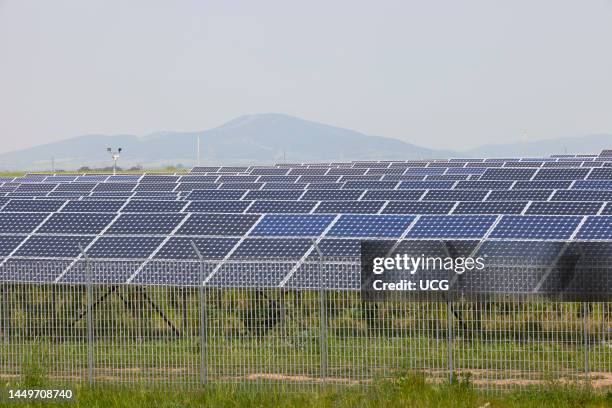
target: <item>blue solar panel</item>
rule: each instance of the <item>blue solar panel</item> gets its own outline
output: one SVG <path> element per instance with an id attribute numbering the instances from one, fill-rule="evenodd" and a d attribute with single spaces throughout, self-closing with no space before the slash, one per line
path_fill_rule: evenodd
<path id="1" fill-rule="evenodd" d="M 72 234 L 76 233 L 83 234 L 99 234 L 114 218 L 116 214 L 104 213 L 55 213 L 39 228 L 38 232 L 43 233 L 68 233 Z"/>
<path id="2" fill-rule="evenodd" d="M 281 168 L 253 168 L 250 173 L 250 174 L 255 175 L 284 175 L 288 173 L 289 169 Z"/>
<path id="3" fill-rule="evenodd" d="M 248 209 L 247 213 L 310 213 L 313 208 L 317 205 L 317 201 L 288 201 L 279 200 L 275 201 L 255 201 L 252 206 Z"/>
<path id="4" fill-rule="evenodd" d="M 468 174 L 461 175 L 459 174 L 442 174 L 440 175 L 426 175 L 425 177 L 425 181 L 434 181 L 438 180 L 438 181 L 442 180 L 451 181 L 463 181 L 468 180 L 469 176 Z"/>
<path id="5" fill-rule="evenodd" d="M 612 190 L 612 180 L 576 180 L 571 188 L 574 189 L 590 189 L 595 190 L 599 189 L 606 190 Z"/>
<path id="6" fill-rule="evenodd" d="M 612 201 L 612 191 L 608 190 L 557 190 L 552 197 L 550 201 Z"/>
<path id="7" fill-rule="evenodd" d="M 303 192 L 302 190 L 262 190 L 260 191 L 249 191 L 245 197 L 245 199 L 252 200 L 289 200 L 293 201 L 297 200 L 302 196 Z"/>
<path id="8" fill-rule="evenodd" d="M 591 170 L 591 172 L 587 178 L 589 180 L 612 180 L 612 168 L 596 168 Z"/>
<path id="9" fill-rule="evenodd" d="M 264 184 L 265 183 L 251 183 L 243 182 L 245 183 L 233 182 L 226 182 L 222 184 L 221 184 L 219 188 L 219 189 L 226 190 L 242 190 L 240 189 L 249 190 L 258 190 L 262 188 Z"/>
<path id="10" fill-rule="evenodd" d="M 180 177 L 178 176 L 173 175 L 157 174 L 145 174 L 140 181 L 140 183 L 177 183 Z"/>
<path id="11" fill-rule="evenodd" d="M 423 175 L 438 174 L 442 174 L 444 173 L 446 169 L 445 168 L 415 167 L 410 167 L 412 168 L 408 168 L 404 174 L 409 175 Z"/>
<path id="12" fill-rule="evenodd" d="M 260 215 L 248 214 L 207 214 L 192 214 L 190 218 L 184 222 L 177 232 L 177 235 L 228 236 L 243 236 L 255 223 L 259 219 Z"/>
<path id="13" fill-rule="evenodd" d="M 9 202 L 4 206 L 2 211 L 7 212 L 53 212 L 58 210 L 65 202 L 64 200 L 24 200 L 14 199 Z"/>
<path id="14" fill-rule="evenodd" d="M 612 239 L 612 216 L 589 216 L 581 227 L 577 235 L 577 239 L 586 240 Z"/>
<path id="15" fill-rule="evenodd" d="M 324 257 L 359 257 L 361 254 L 361 241 L 357 239 L 351 239 L 325 238 L 318 242 L 319 249 Z M 311 259 L 319 256 L 317 252 L 313 251 L 310 255 Z"/>
<path id="16" fill-rule="evenodd" d="M 15 252 L 14 256 L 23 257 L 67 258 L 76 258 L 81 252 L 79 248 L 79 244 L 84 248 L 95 238 L 92 236 L 47 236 L 33 235 L 26 240 L 22 246 Z"/>
<path id="17" fill-rule="evenodd" d="M 515 265 L 520 262 L 524 262 L 527 266 L 542 265 L 551 265 L 554 261 L 564 246 L 564 242 L 536 241 L 507 241 L 485 241 L 480 247 L 476 254 L 476 257 L 496 258 L 506 258 L 508 263 Z M 504 259 L 498 259 L 494 261 L 488 260 L 496 264 L 504 261 Z"/>
<path id="18" fill-rule="evenodd" d="M 436 238 L 440 239 L 453 238 L 482 238 L 493 224 L 497 216 L 487 215 L 426 215 L 420 217 L 408 233 L 406 238 Z"/>
<path id="19" fill-rule="evenodd" d="M 242 213 L 248 208 L 252 201 L 236 201 L 226 200 L 224 201 L 194 201 L 190 203 L 185 212 L 221 213 Z"/>
<path id="20" fill-rule="evenodd" d="M 479 190 L 429 190 L 422 199 L 426 201 L 480 201 L 484 199 L 487 195 L 489 191 Z"/>
<path id="21" fill-rule="evenodd" d="M 518 190 L 550 189 L 568 189 L 573 181 L 565 180 L 534 180 L 530 181 L 528 180 L 526 181 L 517 181 L 511 189 Z"/>
<path id="22" fill-rule="evenodd" d="M 0 236 L 0 256 L 4 257 L 10 255 L 13 250 L 24 240 L 25 236 L 8 236 Z"/>
<path id="23" fill-rule="evenodd" d="M 408 215 L 342 215 L 330 230 L 326 236 L 347 237 L 361 237 L 384 238 L 400 237 L 410 224 L 415 217 Z"/>
<path id="24" fill-rule="evenodd" d="M 430 181 L 424 180 L 426 181 L 402 181 L 398 188 L 401 189 L 448 189 L 452 188 L 455 182 L 453 181 Z"/>
<path id="25" fill-rule="evenodd" d="M 100 183 L 95 187 L 94 192 L 107 192 L 111 191 L 118 192 L 128 192 L 133 191 L 137 184 L 135 183 Z"/>
<path id="26" fill-rule="evenodd" d="M 525 201 L 485 201 L 483 202 L 460 202 L 453 212 L 453 214 L 520 214 L 528 203 Z"/>
<path id="27" fill-rule="evenodd" d="M 329 213 L 338 214 L 342 213 L 363 214 L 375 214 L 384 206 L 384 201 L 324 201 L 316 208 L 315 213 Z"/>
<path id="28" fill-rule="evenodd" d="M 18 185 L 15 191 L 18 192 L 26 192 L 33 191 L 44 192 L 48 192 L 55 189 L 57 186 L 54 184 L 20 184 L 22 185 Z"/>
<path id="29" fill-rule="evenodd" d="M 512 168 L 489 168 L 481 175 L 480 180 L 530 180 L 537 170 L 538 169 Z"/>
<path id="30" fill-rule="evenodd" d="M 606 203 L 606 204 L 600 215 L 612 215 L 612 203 Z"/>
<path id="31" fill-rule="evenodd" d="M 604 203 L 601 202 L 532 202 L 525 214 L 544 215 L 596 215 Z"/>
<path id="32" fill-rule="evenodd" d="M 418 200 L 423 194 L 425 190 L 371 190 L 366 192 L 362 199 L 363 200 L 402 200 L 406 201 L 413 200 Z"/>
<path id="33" fill-rule="evenodd" d="M 135 174 L 124 174 L 122 175 L 112 175 L 108 177 L 107 181 L 110 182 L 137 182 L 142 176 L 143 175 Z"/>
<path id="34" fill-rule="evenodd" d="M 180 183 L 213 183 L 217 180 L 219 176 L 217 175 L 193 175 L 189 174 L 191 175 L 184 175 L 180 177 L 179 182 Z"/>
<path id="35" fill-rule="evenodd" d="M 357 200 L 363 194 L 363 190 L 307 190 L 301 199 L 304 200 L 317 200 L 315 201 L 324 200 Z"/>
<path id="36" fill-rule="evenodd" d="M 589 173 L 590 169 L 582 168 L 567 168 L 563 169 L 540 169 L 536 175 L 535 174 L 534 180 L 570 180 L 583 179 Z"/>
<path id="37" fill-rule="evenodd" d="M 108 234 L 168 234 L 182 221 L 185 216 L 184 214 L 157 214 L 149 213 L 145 214 L 135 213 L 130 214 L 123 214 L 111 225 L 107 231 Z"/>
<path id="38" fill-rule="evenodd" d="M 355 189 L 359 190 L 368 189 L 379 189 L 377 190 L 386 189 L 392 189 L 399 183 L 396 181 L 369 181 L 355 180 L 353 181 L 348 181 L 345 183 L 343 188 L 348 189 Z"/>
<path id="39" fill-rule="evenodd" d="M 125 201 L 121 200 L 84 200 L 82 201 L 70 201 L 63 207 L 62 212 L 106 212 L 115 213 L 124 205 Z"/>
<path id="40" fill-rule="evenodd" d="M 302 175 L 298 180 L 298 182 L 303 183 L 330 183 L 337 182 L 340 178 L 340 176 L 336 175 L 324 175 L 310 176 Z"/>
<path id="41" fill-rule="evenodd" d="M 204 190 L 214 190 L 219 188 L 220 184 L 209 182 L 188 182 L 184 183 L 180 183 L 175 190 L 179 192 L 185 191 Z"/>
<path id="42" fill-rule="evenodd" d="M 199 238 L 173 237 L 168 240 L 156 254 L 154 258 L 161 259 L 198 259 L 196 254 L 191 244 L 192 241 L 205 259 L 221 259 L 225 257 L 240 239 L 236 238 Z"/>
<path id="43" fill-rule="evenodd" d="M 327 168 L 293 168 L 289 171 L 288 175 L 299 175 L 316 176 L 320 176 L 325 175 L 326 171 L 327 173 Z"/>
<path id="44" fill-rule="evenodd" d="M 552 194 L 552 190 L 496 190 L 491 192 L 486 201 L 509 201 L 542 200 L 547 200 L 550 195 Z"/>
<path id="45" fill-rule="evenodd" d="M 87 251 L 88 256 L 92 258 L 120 258 L 124 259 L 129 258 L 133 259 L 140 258 L 148 258 L 158 246 L 163 242 L 164 238 L 160 237 L 143 237 L 127 236 L 115 237 L 103 236 L 96 241 Z"/>
<path id="46" fill-rule="evenodd" d="M 269 214 L 264 216 L 253 230 L 250 235 L 255 236 L 319 236 L 333 220 L 335 216 L 329 215 L 293 215 Z"/>
<path id="47" fill-rule="evenodd" d="M 237 200 L 241 198 L 247 191 L 241 190 L 194 190 L 186 197 L 190 200 Z"/>
<path id="48" fill-rule="evenodd" d="M 535 239 L 569 239 L 583 217 L 573 216 L 567 216 L 523 215 L 507 215 L 502 218 L 490 235 L 491 238 Z"/>
<path id="49" fill-rule="evenodd" d="M 455 202 L 431 201 L 433 202 L 407 201 L 389 201 L 387 205 L 382 212 L 384 214 L 415 214 L 413 215 L 422 214 L 448 214 L 455 204 Z"/>
<path id="50" fill-rule="evenodd" d="M 54 190 L 54 192 L 88 192 L 93 190 L 96 185 L 95 183 L 72 183 L 66 184 L 59 184 Z"/>
<path id="51" fill-rule="evenodd" d="M 506 180 L 471 180 L 467 181 L 461 181 L 453 188 L 458 189 L 466 189 L 489 190 L 505 190 L 509 189 L 512 185 L 514 181 Z"/>
<path id="52" fill-rule="evenodd" d="M 142 183 L 138 184 L 134 191 L 138 192 L 151 191 L 162 192 L 162 191 L 166 192 L 170 192 L 174 190 L 179 186 L 175 183 L 148 183 L 144 184 Z"/>
<path id="53" fill-rule="evenodd" d="M 293 190 L 304 190 L 309 185 L 306 183 L 288 183 L 272 182 L 268 182 L 263 186 L 262 190 L 284 190 L 288 189 Z"/>
<path id="54" fill-rule="evenodd" d="M 248 238 L 243 241 L 240 244 L 232 254 L 231 258 L 249 258 L 253 257 L 262 258 L 279 258 L 284 257 L 297 258 L 303 256 L 308 250 L 312 246 L 312 242 L 308 239 L 291 239 L 285 238 L 281 239 L 275 238 Z"/>
<path id="55" fill-rule="evenodd" d="M 187 204 L 185 201 L 154 200 L 153 200 L 132 200 L 123 208 L 122 212 L 136 212 L 140 213 L 147 212 L 180 212 L 183 207 Z"/>
<path id="56" fill-rule="evenodd" d="M 222 175 L 217 181 L 217 182 L 222 183 L 252 183 L 257 181 L 258 177 L 259 176 L 243 175 Z"/>

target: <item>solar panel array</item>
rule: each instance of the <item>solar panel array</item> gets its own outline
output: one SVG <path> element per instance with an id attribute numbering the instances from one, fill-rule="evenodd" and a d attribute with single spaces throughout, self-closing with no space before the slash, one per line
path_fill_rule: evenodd
<path id="1" fill-rule="evenodd" d="M 313 240 L 319 244 L 323 255 L 359 257 L 359 240 L 441 240 L 507 242 L 611 241 L 612 235 L 612 155 L 561 155 L 545 158 L 465 159 L 393 161 L 366 161 L 233 167 L 196 167 L 186 174 L 30 174 L 20 177 L 0 178 L 0 268 L 22 261 L 45 260 L 65 261 L 68 266 L 47 279 L 59 281 L 73 278 L 83 259 L 79 246 L 92 259 L 119 259 L 134 262 L 134 269 L 124 274 L 126 281 L 140 281 L 148 263 L 157 260 L 195 260 L 192 241 L 206 258 L 217 262 L 210 279 L 218 279 L 233 261 L 246 258 L 263 261 L 279 258 L 294 258 L 287 271 L 275 271 L 274 284 L 291 284 L 303 263 L 313 257 Z M 490 243 L 489 253 L 498 247 Z"/>

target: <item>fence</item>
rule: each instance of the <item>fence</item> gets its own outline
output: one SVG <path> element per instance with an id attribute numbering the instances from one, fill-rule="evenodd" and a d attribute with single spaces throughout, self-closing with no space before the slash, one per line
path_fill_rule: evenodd
<path id="1" fill-rule="evenodd" d="M 362 302 L 359 291 L 359 262 L 354 259 L 312 260 L 292 272 L 295 261 L 233 262 L 222 267 L 214 262 L 119 261 L 86 260 L 82 263 L 36 261 L 5 263 L 2 267 L 0 289 L 0 379 L 17 379 L 30 369 L 42 370 L 53 382 L 204 383 L 362 384 L 406 370 L 422 371 L 430 381 L 446 381 L 468 374 L 476 385 L 501 388 L 543 383 L 549 380 L 589 382 L 597 386 L 612 385 L 611 302 L 564 302 L 536 297 L 524 298 L 503 295 L 459 298 L 446 301 L 436 298 L 422 298 L 418 301 Z M 506 264 L 504 274 L 526 274 L 525 264 Z"/>

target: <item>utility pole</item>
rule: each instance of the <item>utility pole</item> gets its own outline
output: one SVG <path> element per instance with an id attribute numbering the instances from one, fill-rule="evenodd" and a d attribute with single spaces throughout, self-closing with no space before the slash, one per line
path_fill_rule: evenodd
<path id="1" fill-rule="evenodd" d="M 110 153 L 113 160 L 113 175 L 116 175 L 116 167 L 117 161 L 120 157 L 121 151 L 122 153 L 122 149 L 120 146 L 114 153 L 111 147 L 108 147 L 107 150 L 108 153 Z"/>

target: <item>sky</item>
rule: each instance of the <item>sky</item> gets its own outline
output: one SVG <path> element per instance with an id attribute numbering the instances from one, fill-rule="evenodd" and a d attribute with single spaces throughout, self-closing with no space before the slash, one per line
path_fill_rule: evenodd
<path id="1" fill-rule="evenodd" d="M 376 135 L 392 137 L 430 148 L 463 149 L 490 143 L 499 143 L 612 132 L 612 0 L 404 1 L 230 1 L 0 0 L 0 153 L 90 133 L 143 135 L 161 130 L 196 131 L 215 127 L 240 115 L 270 112 L 283 113 Z"/>

